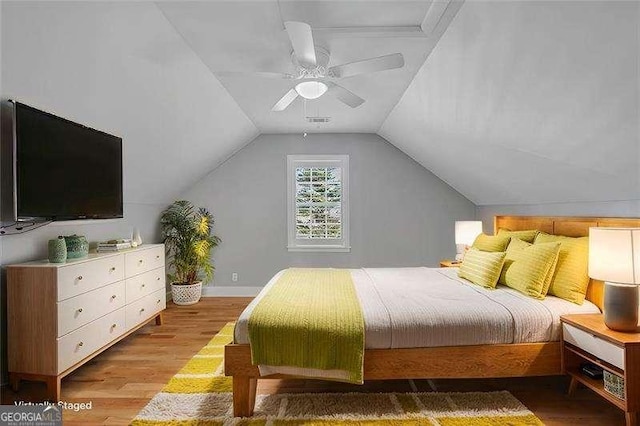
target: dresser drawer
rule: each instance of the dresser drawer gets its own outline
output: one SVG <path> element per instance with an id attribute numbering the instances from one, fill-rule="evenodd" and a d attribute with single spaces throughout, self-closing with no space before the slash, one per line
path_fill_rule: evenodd
<path id="1" fill-rule="evenodd" d="M 598 358 L 619 368 L 624 369 L 624 348 L 615 345 L 610 342 L 593 335 L 569 324 L 563 323 L 563 340 L 574 345 Z"/>
<path id="2" fill-rule="evenodd" d="M 125 308 L 121 308 L 86 325 L 58 339 L 58 373 L 62 372 L 120 336 L 125 332 Z"/>
<path id="3" fill-rule="evenodd" d="M 146 249 L 136 250 L 136 251 L 124 254 L 125 258 L 125 263 L 126 277 L 129 278 L 134 276 L 160 267 L 164 267 L 165 256 L 164 249 L 164 245 L 156 246 Z"/>
<path id="4" fill-rule="evenodd" d="M 140 274 L 132 278 L 128 278 L 126 281 L 126 304 L 130 303 L 142 297 L 161 289 L 165 289 L 165 267 L 160 267 L 148 272 Z"/>
<path id="5" fill-rule="evenodd" d="M 57 300 L 60 301 L 95 289 L 114 282 L 120 281 L 124 279 L 124 257 L 121 255 L 116 255 L 77 264 L 71 264 L 58 268 L 57 273 Z"/>
<path id="6" fill-rule="evenodd" d="M 125 281 L 119 281 L 119 282 L 102 287 L 87 293 L 70 298 L 58 303 L 58 337 L 62 336 L 106 314 L 122 307 L 125 303 Z"/>
<path id="7" fill-rule="evenodd" d="M 136 301 L 126 306 L 126 325 L 128 330 L 147 320 L 162 310 L 166 308 L 166 293 L 164 288 L 163 288 Z"/>

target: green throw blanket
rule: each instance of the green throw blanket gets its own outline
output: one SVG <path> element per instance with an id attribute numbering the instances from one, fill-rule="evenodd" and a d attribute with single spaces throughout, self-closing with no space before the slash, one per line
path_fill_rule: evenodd
<path id="1" fill-rule="evenodd" d="M 351 383 L 363 383 L 364 331 L 364 318 L 349 270 L 333 269 L 288 269 L 283 274 L 254 308 L 249 319 L 248 328 L 252 354 L 253 365 L 285 366 L 324 370 L 340 370 L 348 372 L 344 379 Z"/>

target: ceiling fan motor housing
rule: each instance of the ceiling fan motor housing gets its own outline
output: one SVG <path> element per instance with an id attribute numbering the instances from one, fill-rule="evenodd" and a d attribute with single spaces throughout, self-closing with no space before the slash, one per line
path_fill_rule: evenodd
<path id="1" fill-rule="evenodd" d="M 310 66 L 304 66 L 299 63 L 294 51 L 291 52 L 291 60 L 297 70 L 298 78 L 323 78 L 327 77 L 327 72 L 330 55 L 330 52 L 326 49 L 318 45 L 314 45 L 316 56 L 316 66 L 308 67 Z"/>

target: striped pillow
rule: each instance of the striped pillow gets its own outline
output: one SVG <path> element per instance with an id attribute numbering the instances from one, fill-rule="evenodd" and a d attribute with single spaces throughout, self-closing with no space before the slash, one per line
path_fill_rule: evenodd
<path id="1" fill-rule="evenodd" d="M 539 232 L 538 230 L 529 230 L 513 231 L 503 228 L 499 228 L 497 236 L 508 236 L 512 238 L 512 239 L 516 238 L 529 243 L 533 243 L 536 236 Z"/>
<path id="2" fill-rule="evenodd" d="M 499 282 L 534 298 L 543 299 L 547 293 L 556 264 L 561 243 L 555 242 L 533 245 L 518 239 L 512 239 L 506 253 L 505 262 Z"/>
<path id="3" fill-rule="evenodd" d="M 475 284 L 488 288 L 495 288 L 499 278 L 503 265 L 505 256 L 505 252 L 487 252 L 479 250 L 475 248 L 470 248 L 465 255 L 458 274 L 461 278 L 465 278 Z"/>
<path id="4" fill-rule="evenodd" d="M 491 236 L 484 234 L 480 234 L 475 240 L 472 246 L 477 249 L 482 251 L 493 252 L 503 252 L 505 251 L 510 240 L 510 237 L 505 235 Z"/>
<path id="5" fill-rule="evenodd" d="M 534 241 L 534 245 L 552 242 L 560 242 L 560 248 L 556 270 L 551 282 L 549 293 L 556 296 L 577 304 L 583 304 L 589 283 L 588 268 L 588 237 L 582 237 L 576 238 L 539 233 Z"/>

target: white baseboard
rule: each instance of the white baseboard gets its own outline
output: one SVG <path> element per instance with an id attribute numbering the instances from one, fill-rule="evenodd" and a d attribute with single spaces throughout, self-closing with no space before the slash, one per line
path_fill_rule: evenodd
<path id="1" fill-rule="evenodd" d="M 264 287 L 228 286 L 203 286 L 202 297 L 255 297 Z"/>

